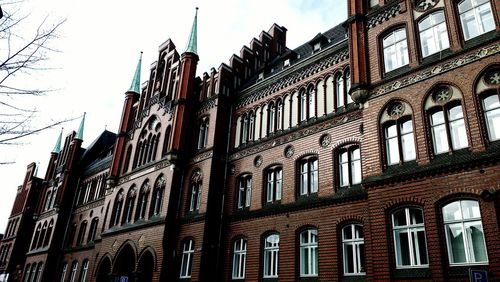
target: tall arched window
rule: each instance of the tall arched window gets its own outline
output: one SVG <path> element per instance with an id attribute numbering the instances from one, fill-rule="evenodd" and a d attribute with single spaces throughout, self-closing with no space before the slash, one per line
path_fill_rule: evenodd
<path id="1" fill-rule="evenodd" d="M 194 241 L 191 239 L 184 241 L 182 250 L 181 265 L 180 274 L 180 278 L 191 278 L 192 269 L 192 265 L 194 253 Z"/>
<path id="2" fill-rule="evenodd" d="M 166 183 L 165 179 L 163 175 L 160 175 L 156 181 L 154 187 L 154 192 L 153 196 L 151 200 L 152 202 L 150 212 L 150 217 L 152 216 L 156 216 L 160 215 L 164 192 Z"/>
<path id="3" fill-rule="evenodd" d="M 80 282 L 84 282 L 87 281 L 87 276 L 89 265 L 89 260 L 87 259 L 85 259 L 82 264 L 82 269 L 80 275 Z"/>
<path id="4" fill-rule="evenodd" d="M 350 224 L 342 228 L 342 245 L 343 263 L 344 275 L 348 276 L 351 275 L 365 275 L 365 252 L 364 243 L 363 226 L 359 224 Z"/>
<path id="5" fill-rule="evenodd" d="M 113 210 L 111 222 L 110 227 L 118 225 L 121 214 L 122 213 L 124 193 L 123 190 L 120 190 L 117 195 L 113 206 Z"/>
<path id="6" fill-rule="evenodd" d="M 300 277 L 313 277 L 318 275 L 318 248 L 317 229 L 309 229 L 300 233 L 299 238 L 299 246 L 300 250 L 299 253 L 300 259 L 299 263 L 300 267 Z"/>
<path id="7" fill-rule="evenodd" d="M 401 28 L 392 31 L 385 36 L 382 41 L 385 72 L 389 72 L 403 66 L 407 65 L 409 62 L 408 50 L 406 32 L 406 28 Z"/>
<path id="8" fill-rule="evenodd" d="M 283 128 L 283 103 L 281 99 L 278 99 L 276 103 L 276 127 L 275 125 L 276 130 L 282 130 Z"/>
<path id="9" fill-rule="evenodd" d="M 235 240 L 233 244 L 233 249 L 232 272 L 232 279 L 244 279 L 245 277 L 246 260 L 247 242 L 245 238 L 240 238 L 236 240 Z"/>
<path id="10" fill-rule="evenodd" d="M 448 204 L 442 208 L 443 217 L 446 239 L 449 261 L 451 265 L 487 263 L 488 259 L 479 203 L 475 200 L 458 200 Z"/>
<path id="11" fill-rule="evenodd" d="M 446 24 L 445 20 L 444 11 L 440 10 L 432 13 L 428 15 L 419 21 L 418 25 L 420 34 L 420 38 L 422 57 L 426 57 L 433 54 L 445 49 L 449 48 L 449 43 Z"/>
<path id="12" fill-rule="evenodd" d="M 263 261 L 263 278 L 278 278 L 279 254 L 279 250 L 280 234 L 272 234 L 264 237 Z"/>
<path id="13" fill-rule="evenodd" d="M 411 107 L 406 103 L 399 101 L 392 101 L 387 107 L 382 114 L 381 120 L 385 146 L 386 160 L 387 165 L 394 165 L 413 160 L 416 158 L 416 154 L 414 138 Z"/>
<path id="14" fill-rule="evenodd" d="M 202 173 L 200 169 L 196 169 L 191 177 L 190 186 L 190 193 L 189 208 L 189 212 L 198 212 L 200 208 L 201 204 L 202 192 Z"/>
<path id="15" fill-rule="evenodd" d="M 31 250 L 35 249 L 36 247 L 37 249 L 38 238 L 39 240 L 41 229 L 41 223 L 39 223 L 36 228 L 36 231 L 35 231 L 31 246 Z"/>
<path id="16" fill-rule="evenodd" d="M 129 165 L 132 152 L 132 145 L 129 145 L 126 152 L 125 159 L 123 164 L 122 173 L 124 173 L 128 172 Z"/>
<path id="17" fill-rule="evenodd" d="M 47 229 L 47 222 L 44 222 L 42 226 L 42 228 L 39 239 L 38 238 L 37 248 L 39 248 L 43 246 L 43 242 L 45 238 Z"/>
<path id="18" fill-rule="evenodd" d="M 345 106 L 345 98 L 344 83 L 344 79 L 342 75 L 340 73 L 336 75 L 335 82 L 335 102 L 336 108 L 339 108 Z"/>
<path id="19" fill-rule="evenodd" d="M 440 86 L 435 89 L 428 99 L 428 104 L 433 105 L 427 109 L 430 125 L 434 154 L 440 154 L 468 147 L 468 138 L 460 99 L 462 99 L 457 89 L 445 86 Z"/>
<path id="20" fill-rule="evenodd" d="M 273 102 L 271 102 L 268 107 L 268 133 L 273 133 L 275 130 L 275 113 L 276 109 Z"/>
<path id="21" fill-rule="evenodd" d="M 149 180 L 146 180 L 142 185 L 139 194 L 139 198 L 137 203 L 136 214 L 136 220 L 141 220 L 145 219 L 147 210 L 147 206 L 149 198 L 150 190 L 151 190 Z"/>
<path id="22" fill-rule="evenodd" d="M 495 29 L 495 24 L 490 2 L 489 0 L 463 0 L 458 3 L 458 9 L 460 17 L 464 39 L 468 40 Z"/>
<path id="23" fill-rule="evenodd" d="M 171 131 L 171 126 L 169 125 L 166 129 L 163 144 L 162 156 L 166 155 L 166 153 L 170 150 L 169 146 Z"/>
<path id="24" fill-rule="evenodd" d="M 133 218 L 133 211 L 135 203 L 136 195 L 137 194 L 135 186 L 132 186 L 127 194 L 127 196 L 124 213 L 123 216 L 122 223 L 131 223 Z"/>
<path id="25" fill-rule="evenodd" d="M 84 240 L 87 230 L 87 222 L 85 219 L 80 225 L 79 231 L 77 239 L 77 246 L 79 246 L 83 244 Z"/>
<path id="26" fill-rule="evenodd" d="M 92 219 L 91 224 L 89 229 L 89 233 L 87 239 L 87 243 L 94 242 L 96 236 L 99 219 L 98 217 L 94 217 L 96 218 Z"/>
<path id="27" fill-rule="evenodd" d="M 316 102 L 317 98 L 316 94 L 316 90 L 314 86 L 315 85 L 310 85 L 307 90 L 308 100 L 307 115 L 307 119 L 316 117 Z"/>
<path id="28" fill-rule="evenodd" d="M 44 241 L 43 245 L 44 247 L 49 245 L 49 244 L 52 234 L 54 224 L 54 220 L 52 218 L 51 221 L 49 223 L 46 235 Z"/>
<path id="29" fill-rule="evenodd" d="M 483 110 L 485 123 L 486 123 L 486 127 L 489 141 L 495 141 L 500 140 L 500 95 L 498 91 L 494 92 L 495 91 L 491 91 L 481 96 L 481 102 Z M 500 72 L 497 72 L 498 78 L 498 82 L 500 85 Z"/>
<path id="30" fill-rule="evenodd" d="M 202 118 L 199 122 L 198 142 L 197 149 L 201 149 L 206 147 L 207 145 L 208 139 L 209 125 L 209 121 L 208 117 Z"/>

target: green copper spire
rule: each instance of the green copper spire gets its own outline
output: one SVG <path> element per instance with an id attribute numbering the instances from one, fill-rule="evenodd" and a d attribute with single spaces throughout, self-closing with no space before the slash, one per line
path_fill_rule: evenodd
<path id="1" fill-rule="evenodd" d="M 79 129 L 75 137 L 75 139 L 83 140 L 83 136 L 84 124 L 85 120 L 86 112 L 84 112 L 79 128 Z"/>
<path id="2" fill-rule="evenodd" d="M 198 7 L 196 7 L 196 10 L 194 19 L 193 23 L 192 28 L 189 39 L 188 38 L 188 43 L 186 48 L 185 53 L 192 53 L 197 54 L 197 17 Z"/>
<path id="3" fill-rule="evenodd" d="M 52 153 L 59 153 L 61 150 L 61 144 L 63 129 L 65 128 L 62 128 L 55 145 L 54 149 L 53 149 Z"/>
<path id="4" fill-rule="evenodd" d="M 133 80 L 131 84 L 130 89 L 127 91 L 134 92 L 140 94 L 140 77 L 142 58 L 142 54 L 143 52 L 141 50 L 140 56 L 136 69 Z"/>

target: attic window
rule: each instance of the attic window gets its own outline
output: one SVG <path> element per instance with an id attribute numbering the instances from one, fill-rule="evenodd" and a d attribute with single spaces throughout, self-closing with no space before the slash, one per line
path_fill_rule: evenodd
<path id="1" fill-rule="evenodd" d="M 286 59 L 284 62 L 284 67 L 286 67 L 290 66 L 290 59 Z"/>
<path id="2" fill-rule="evenodd" d="M 321 46 L 320 42 L 316 43 L 315 43 L 313 47 L 313 52 L 319 51 L 321 47 Z"/>

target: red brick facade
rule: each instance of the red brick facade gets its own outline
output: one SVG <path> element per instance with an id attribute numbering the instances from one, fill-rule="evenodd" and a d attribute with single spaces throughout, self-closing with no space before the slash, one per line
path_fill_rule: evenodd
<path id="1" fill-rule="evenodd" d="M 158 59 L 151 67 L 149 79 L 139 91 L 132 88 L 125 94 L 120 133 L 105 132 L 86 149 L 80 148 L 81 134 L 69 133 L 62 149 L 53 151 L 45 179 L 33 177 L 34 165 L 29 166 L 27 179 L 20 188 L 10 220 L 13 226 L 0 245 L 0 272 L 9 273 L 9 281 L 112 281 L 125 277 L 132 281 L 467 281 L 472 270 L 488 276 L 490 281 L 500 280 L 500 117 L 500 5 L 499 1 L 451 0 L 415 1 L 373 1 L 349 0 L 347 21 L 317 36 L 293 50 L 286 47 L 286 29 L 276 24 L 253 40 L 226 63 L 196 78 L 198 56 L 192 46 L 180 55 L 170 40 L 160 45 Z M 425 20 L 429 20 L 431 33 L 424 34 Z"/>

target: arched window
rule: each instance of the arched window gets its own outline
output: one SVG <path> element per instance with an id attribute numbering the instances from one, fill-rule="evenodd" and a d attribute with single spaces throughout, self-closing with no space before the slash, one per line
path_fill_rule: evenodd
<path id="1" fill-rule="evenodd" d="M 445 205 L 442 210 L 449 261 L 451 265 L 487 263 L 488 261 L 487 251 L 479 204 L 477 200 L 458 200 Z"/>
<path id="2" fill-rule="evenodd" d="M 349 94 L 351 87 L 351 82 L 350 71 L 351 70 L 347 69 L 345 71 L 345 86 L 346 92 L 345 90 L 346 96 L 347 105 L 348 104 L 353 103 L 353 101 L 350 95 Z"/>
<path id="3" fill-rule="evenodd" d="M 345 106 L 345 98 L 344 83 L 344 79 L 342 75 L 343 74 L 338 73 L 335 79 L 335 102 L 336 108 L 339 108 Z"/>
<path id="4" fill-rule="evenodd" d="M 136 212 L 136 220 L 142 220 L 146 218 L 147 207 L 151 186 L 148 179 L 142 185 L 140 191 Z"/>
<path id="5" fill-rule="evenodd" d="M 241 123 L 242 123 L 241 130 L 241 135 L 240 133 L 241 139 L 240 144 L 243 144 L 247 142 L 248 138 L 248 125 L 249 127 L 248 121 L 249 121 L 247 116 L 246 114 L 242 116 Z"/>
<path id="6" fill-rule="evenodd" d="M 276 109 L 273 102 L 271 102 L 268 107 L 268 133 L 273 133 L 275 130 L 275 121 L 276 123 L 275 117 L 275 113 Z"/>
<path id="7" fill-rule="evenodd" d="M 31 250 L 35 249 L 36 247 L 37 249 L 38 238 L 39 240 L 41 229 L 41 223 L 39 223 L 36 228 L 36 231 L 35 231 L 31 246 Z"/>
<path id="8" fill-rule="evenodd" d="M 132 145 L 129 145 L 126 152 L 125 159 L 123 164 L 122 173 L 124 173 L 128 172 L 128 169 L 130 161 L 132 150 Z"/>
<path id="9" fill-rule="evenodd" d="M 65 261 L 64 263 L 61 271 L 60 280 L 60 282 L 65 282 L 66 280 L 66 276 L 68 265 Z"/>
<path id="10" fill-rule="evenodd" d="M 500 140 L 500 95 L 498 91 L 496 92 L 489 92 L 485 95 L 482 96 L 481 101 L 482 106 L 484 114 L 484 117 L 488 134 L 489 141 L 495 141 Z M 497 72 L 498 80 L 500 85 L 500 72 Z"/>
<path id="11" fill-rule="evenodd" d="M 50 189 L 49 191 L 47 191 L 45 199 L 45 203 L 43 211 L 45 211 L 49 209 L 50 207 L 51 191 Z"/>
<path id="12" fill-rule="evenodd" d="M 309 229 L 300 233 L 299 237 L 300 259 L 299 263 L 300 267 L 300 277 L 313 277 L 318 275 L 318 250 L 317 229 Z"/>
<path id="13" fill-rule="evenodd" d="M 163 147 L 162 156 L 166 155 L 166 154 L 170 149 L 169 145 L 171 132 L 171 126 L 169 125 L 166 130 L 165 133 L 165 135 L 163 143 Z"/>
<path id="14" fill-rule="evenodd" d="M 94 242 L 96 235 L 99 220 L 96 216 L 93 220 L 92 218 L 91 224 L 89 229 L 89 233 L 87 239 L 87 243 Z"/>
<path id="15" fill-rule="evenodd" d="M 201 204 L 202 192 L 202 173 L 200 169 L 196 169 L 191 177 L 190 186 L 189 212 L 198 212 L 200 208 Z"/>
<path id="16" fill-rule="evenodd" d="M 349 146 L 345 146 L 338 150 L 338 176 L 340 187 L 346 187 L 357 184 L 361 183 L 361 159 L 360 150 L 359 146 L 355 145 L 351 145 Z"/>
<path id="17" fill-rule="evenodd" d="M 401 28 L 393 31 L 384 36 L 382 41 L 384 62 L 385 72 L 389 72 L 396 69 L 406 65 L 409 63 L 408 48 L 407 43 L 406 30 L 405 28 Z"/>
<path id="18" fill-rule="evenodd" d="M 314 86 L 315 85 L 310 85 L 307 90 L 308 101 L 307 110 L 307 119 L 316 117 L 316 101 L 317 99 L 316 94 L 316 90 Z"/>
<path id="19" fill-rule="evenodd" d="M 82 264 L 82 269 L 80 275 L 80 282 L 84 282 L 87 281 L 87 276 L 89 264 L 89 260 L 87 259 L 85 259 Z"/>
<path id="20" fill-rule="evenodd" d="M 192 269 L 192 265 L 194 253 L 194 242 L 192 239 L 188 239 L 190 240 L 187 240 L 183 243 L 181 263 L 180 276 L 180 278 L 189 278 L 191 277 Z"/>
<path id="21" fill-rule="evenodd" d="M 44 240 L 43 247 L 48 246 L 48 245 L 50 241 L 53 229 L 54 224 L 54 220 L 52 218 L 51 221 L 49 223 L 46 235 Z"/>
<path id="22" fill-rule="evenodd" d="M 232 279 L 244 279 L 245 277 L 246 259 L 247 243 L 246 239 L 242 238 L 238 238 L 240 239 L 235 240 L 233 244 L 233 249 L 232 272 Z"/>
<path id="23" fill-rule="evenodd" d="M 432 94 L 428 99 L 429 103 L 433 103 L 431 107 L 427 110 L 429 118 L 434 154 L 440 154 L 468 147 L 468 138 L 461 104 L 460 97 L 455 98 L 455 96 L 459 96 L 458 90 L 445 86 L 441 86 L 436 88 Z"/>
<path id="24" fill-rule="evenodd" d="M 418 25 L 420 34 L 420 38 L 422 57 L 426 57 L 433 54 L 445 49 L 449 48 L 449 43 L 446 24 L 445 20 L 444 11 L 440 10 L 432 13 L 428 15 L 419 21 Z"/>
<path id="25" fill-rule="evenodd" d="M 266 198 L 265 203 L 271 203 L 276 201 L 280 201 L 282 196 L 282 189 L 283 183 L 282 168 L 281 166 L 275 166 L 269 168 L 265 170 L 265 191 Z"/>
<path id="26" fill-rule="evenodd" d="M 464 39 L 468 40 L 495 29 L 495 24 L 491 7 L 490 0 L 464 0 L 458 3 L 458 9 L 460 17 Z"/>
<path id="27" fill-rule="evenodd" d="M 276 124 L 275 129 L 278 130 L 282 130 L 283 128 L 283 103 L 281 99 L 278 99 L 276 103 Z"/>
<path id="28" fill-rule="evenodd" d="M 255 122 L 256 117 L 254 111 L 250 112 L 248 116 L 249 120 L 248 124 L 248 139 L 249 141 L 253 141 L 254 140 L 255 130 Z"/>
<path id="29" fill-rule="evenodd" d="M 132 186 L 129 190 L 126 201 L 125 208 L 125 212 L 123 216 L 122 223 L 131 223 L 133 218 L 133 211 L 135 203 L 136 195 L 137 194 L 135 186 Z"/>
<path id="30" fill-rule="evenodd" d="M 206 147 L 207 145 L 208 140 L 209 124 L 209 120 L 207 116 L 199 121 L 200 126 L 199 124 L 198 140 L 197 149 L 201 149 Z"/>
<path id="31" fill-rule="evenodd" d="M 113 208 L 113 215 L 111 221 L 111 227 L 114 226 L 118 225 L 122 210 L 123 204 L 124 193 L 123 190 L 120 190 L 117 195 L 115 199 L 115 202 Z"/>
<path id="32" fill-rule="evenodd" d="M 165 189 L 166 182 L 163 175 L 160 175 L 156 181 L 155 184 L 154 189 L 154 193 L 152 199 L 152 203 L 150 211 L 150 217 L 160 215 L 161 211 L 162 202 L 163 198 L 163 194 Z"/>
<path id="33" fill-rule="evenodd" d="M 358 224 L 351 224 L 342 228 L 342 245 L 343 263 L 344 275 L 348 276 L 351 275 L 365 275 L 365 252 L 364 243 L 363 226 Z"/>
<path id="34" fill-rule="evenodd" d="M 37 248 L 39 248 L 43 246 L 43 242 L 45 238 L 47 229 L 47 222 L 43 222 L 45 223 L 43 224 L 39 239 L 38 238 Z"/>
<path id="35" fill-rule="evenodd" d="M 416 158 L 416 154 L 413 128 L 411 107 L 406 103 L 399 101 L 392 101 L 383 112 L 381 120 L 384 139 L 387 166 L 394 165 L 413 160 Z"/>
<path id="36" fill-rule="evenodd" d="M 72 264 L 71 271 L 70 275 L 69 282 L 75 282 L 76 280 L 77 273 L 78 267 L 78 261 L 74 261 Z"/>
<path id="37" fill-rule="evenodd" d="M 307 93 L 305 89 L 301 89 L 299 93 L 299 121 L 301 122 L 307 120 L 308 116 L 307 117 L 308 109 L 308 97 Z"/>
<path id="38" fill-rule="evenodd" d="M 396 263 L 397 268 L 406 268 L 418 266 L 428 266 L 427 248 L 425 231 L 423 213 L 420 208 L 410 207 L 404 207 L 392 213 L 392 222 Z"/>
<path id="39" fill-rule="evenodd" d="M 87 222 L 85 219 L 80 225 L 79 231 L 77 239 L 77 246 L 79 246 L 83 244 L 84 240 L 87 230 Z"/>
<path id="40" fill-rule="evenodd" d="M 318 160 L 317 156 L 313 155 L 314 156 L 308 156 L 303 158 L 298 161 L 298 171 L 299 179 L 298 183 L 299 189 L 299 196 L 304 196 L 313 194 L 318 192 Z"/>
<path id="41" fill-rule="evenodd" d="M 263 278 L 277 278 L 278 276 L 279 254 L 279 250 L 280 234 L 271 234 L 264 238 L 263 262 Z"/>
<path id="42" fill-rule="evenodd" d="M 252 180 L 252 175 L 248 174 L 246 174 L 238 177 L 237 181 L 238 185 L 238 197 L 237 208 L 240 209 L 249 208 L 251 203 Z"/>

